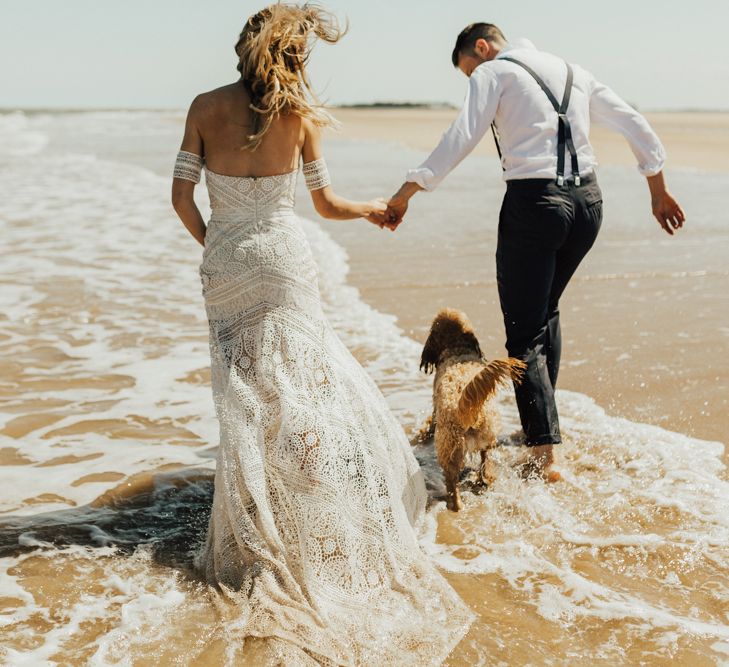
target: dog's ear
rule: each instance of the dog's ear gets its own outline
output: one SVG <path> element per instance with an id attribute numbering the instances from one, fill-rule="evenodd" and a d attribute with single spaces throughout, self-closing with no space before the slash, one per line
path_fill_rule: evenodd
<path id="1" fill-rule="evenodd" d="M 479 342 L 476 336 L 473 332 L 469 331 L 464 333 L 463 336 L 467 345 L 472 346 L 474 350 L 480 356 L 478 357 L 483 357 Z"/>
<path id="2" fill-rule="evenodd" d="M 438 359 L 438 352 L 432 342 L 430 336 L 424 347 L 421 355 L 420 366 L 419 365 L 420 370 L 428 374 L 432 373 L 435 370 Z"/>
<path id="3" fill-rule="evenodd" d="M 432 326 L 422 351 L 420 363 L 420 369 L 426 373 L 430 374 L 435 370 L 442 347 L 439 336 L 437 332 L 437 320 Z"/>

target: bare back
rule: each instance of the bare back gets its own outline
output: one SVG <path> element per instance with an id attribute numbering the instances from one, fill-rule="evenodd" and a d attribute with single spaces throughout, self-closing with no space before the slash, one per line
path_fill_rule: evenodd
<path id="1" fill-rule="evenodd" d="M 212 174 L 241 178 L 257 178 L 288 175 L 298 170 L 300 161 L 304 162 L 304 171 L 314 207 L 323 218 L 342 220 L 364 218 L 381 228 L 385 226 L 383 218 L 388 206 L 381 200 L 353 201 L 337 195 L 333 190 L 322 152 L 321 129 L 312 118 L 293 113 L 275 118 L 254 150 L 243 148 L 247 143 L 246 138 L 253 134 L 253 116 L 247 91 L 240 81 L 197 96 L 190 106 L 178 160 L 187 152 L 204 158 L 205 167 Z M 195 160 L 192 179 L 187 175 L 176 175 L 172 180 L 172 201 L 178 214 L 192 235 L 203 245 L 206 237 L 206 226 L 194 200 L 193 191 L 198 182 L 202 161 Z"/>
<path id="2" fill-rule="evenodd" d="M 254 112 L 249 109 L 250 97 L 240 81 L 197 96 L 191 106 L 182 148 L 204 156 L 208 169 L 219 174 L 234 176 L 259 177 L 287 173 L 297 168 L 305 137 L 301 117 L 292 115 L 275 118 L 256 150 L 243 149 L 247 135 L 252 134 Z"/>

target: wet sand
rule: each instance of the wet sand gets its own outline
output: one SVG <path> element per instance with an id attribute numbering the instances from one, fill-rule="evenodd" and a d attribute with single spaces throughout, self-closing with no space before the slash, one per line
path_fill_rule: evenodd
<path id="1" fill-rule="evenodd" d="M 725 260 L 729 236 L 724 236 L 722 246 L 707 250 L 697 212 L 687 207 L 687 226 L 673 238 L 662 232 L 651 215 L 648 191 L 637 171 L 633 172 L 637 203 L 629 206 L 612 198 L 608 183 L 603 183 L 605 217 L 599 240 L 581 266 L 562 299 L 563 361 L 559 386 L 589 395 L 612 414 L 650 423 L 701 438 L 726 442 L 729 420 L 729 274 Z M 397 315 L 399 324 L 417 340 L 424 340 L 432 315 L 442 306 L 460 307 L 469 314 L 485 344 L 486 356 L 503 356 L 503 327 L 496 289 L 494 258 L 497 212 L 459 203 L 483 184 L 500 188 L 500 173 L 490 164 L 478 181 L 464 179 L 455 171 L 435 192 L 416 194 L 406 223 L 386 242 L 372 234 L 356 235 L 335 227 L 332 235 L 345 244 L 351 257 L 351 281 L 377 309 Z M 685 169 L 729 173 L 729 113 L 650 113 L 646 116 L 663 141 L 669 156 L 666 168 L 669 187 L 679 198 L 690 193 L 682 191 L 681 174 Z M 432 148 L 457 112 L 453 110 L 380 110 L 338 109 L 336 115 L 343 127 L 330 140 L 389 141 L 422 151 Z M 623 137 L 596 126 L 591 137 L 600 163 L 599 173 L 615 168 L 634 167 L 636 161 Z M 634 236 L 634 257 L 627 257 L 612 231 L 614 217 L 630 213 L 641 216 L 646 225 Z M 420 222 L 433 202 L 447 208 L 449 196 L 459 221 L 448 221 L 448 232 Z M 492 138 L 488 134 L 468 160 L 497 159 Z M 379 255 L 383 261 L 372 264 L 372 253 Z M 408 281 L 398 279 L 406 271 Z"/>
<path id="2" fill-rule="evenodd" d="M 0 292 L 6 304 L 0 322 L 2 424 L 0 428 L 0 604 L 3 620 L 2 661 L 29 664 L 250 664 L 250 649 L 219 614 L 209 590 L 189 575 L 189 555 L 204 535 L 211 502 L 218 434 L 210 395 L 207 333 L 197 271 L 201 251 L 174 217 L 168 201 L 171 163 L 182 132 L 183 115 L 117 112 L 6 119 L 19 156 L 0 167 L 6 191 L 0 213 L 8 251 Z M 726 603 L 729 589 L 726 452 L 721 444 L 692 439 L 618 417 L 725 441 L 727 382 L 727 228 L 721 218 L 726 177 L 671 168 L 671 182 L 688 202 L 689 224 L 683 236 L 670 240 L 651 222 L 644 183 L 617 160 L 604 163 L 599 175 L 607 201 L 605 229 L 563 300 L 565 351 L 560 386 L 559 400 L 565 436 L 560 452 L 565 484 L 524 483 L 513 468 L 519 447 L 497 448 L 498 480 L 485 494 L 464 493 L 466 508 L 458 516 L 437 509 L 423 546 L 480 618 L 445 664 L 715 664 L 729 655 Z M 335 223 L 316 219 L 300 178 L 296 209 L 315 220 L 306 227 L 318 265 L 327 314 L 348 345 L 379 384 L 408 432 L 418 426 L 429 407 L 431 379 L 417 371 L 419 347 L 392 324 L 392 313 L 405 334 L 421 342 L 433 314 L 442 304 L 463 308 L 472 316 L 487 356 L 503 356 L 502 325 L 494 281 L 495 218 L 503 186 L 488 140 L 436 193 L 418 195 L 405 225 L 394 235 L 362 222 Z M 340 112 L 344 132 L 328 139 L 326 154 L 337 189 L 347 196 L 387 195 L 447 125 L 442 112 L 353 112 Z M 432 499 L 442 495 L 442 479 L 431 446 L 416 448 Z M 506 392 L 499 399 L 504 445 L 518 426 L 512 397 Z M 708 116 L 704 126 L 719 148 L 726 126 Z M 619 138 L 598 149 L 600 155 L 622 150 Z"/>

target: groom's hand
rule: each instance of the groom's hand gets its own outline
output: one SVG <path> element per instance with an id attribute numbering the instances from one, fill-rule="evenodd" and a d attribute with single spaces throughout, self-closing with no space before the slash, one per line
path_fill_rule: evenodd
<path id="1" fill-rule="evenodd" d="M 663 229 L 670 235 L 674 235 L 674 231 L 683 227 L 685 220 L 685 214 L 681 206 L 669 192 L 666 186 L 662 170 L 655 175 L 647 177 L 648 184 L 651 195 L 652 212 L 654 216 Z"/>
<path id="2" fill-rule="evenodd" d="M 365 203 L 363 209 L 362 214 L 365 219 L 381 228 L 388 226 L 386 223 L 388 219 L 387 212 L 387 204 L 384 199 L 379 198 Z"/>
<path id="3" fill-rule="evenodd" d="M 680 205 L 668 191 L 664 190 L 663 192 L 652 197 L 652 211 L 654 216 L 661 226 L 669 235 L 673 235 L 675 230 L 681 229 L 685 221 L 685 214 Z"/>
<path id="4" fill-rule="evenodd" d="M 387 203 L 387 209 L 385 215 L 385 224 L 393 231 L 401 224 L 408 208 L 409 200 L 406 198 L 395 195 Z"/>
<path id="5" fill-rule="evenodd" d="M 395 194 L 390 199 L 387 203 L 387 210 L 385 216 L 387 220 L 386 225 L 394 231 L 402 222 L 408 208 L 410 198 L 418 191 L 424 189 L 415 182 L 405 182 Z"/>

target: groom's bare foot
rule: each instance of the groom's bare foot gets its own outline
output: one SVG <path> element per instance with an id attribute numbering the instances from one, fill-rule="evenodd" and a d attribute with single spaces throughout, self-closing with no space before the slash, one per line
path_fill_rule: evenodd
<path id="1" fill-rule="evenodd" d="M 528 448 L 529 452 L 526 458 L 520 462 L 522 477 L 525 479 L 535 476 L 548 483 L 559 482 L 562 478 L 560 473 L 552 468 L 554 462 L 553 445 L 551 444 L 532 446 Z"/>

